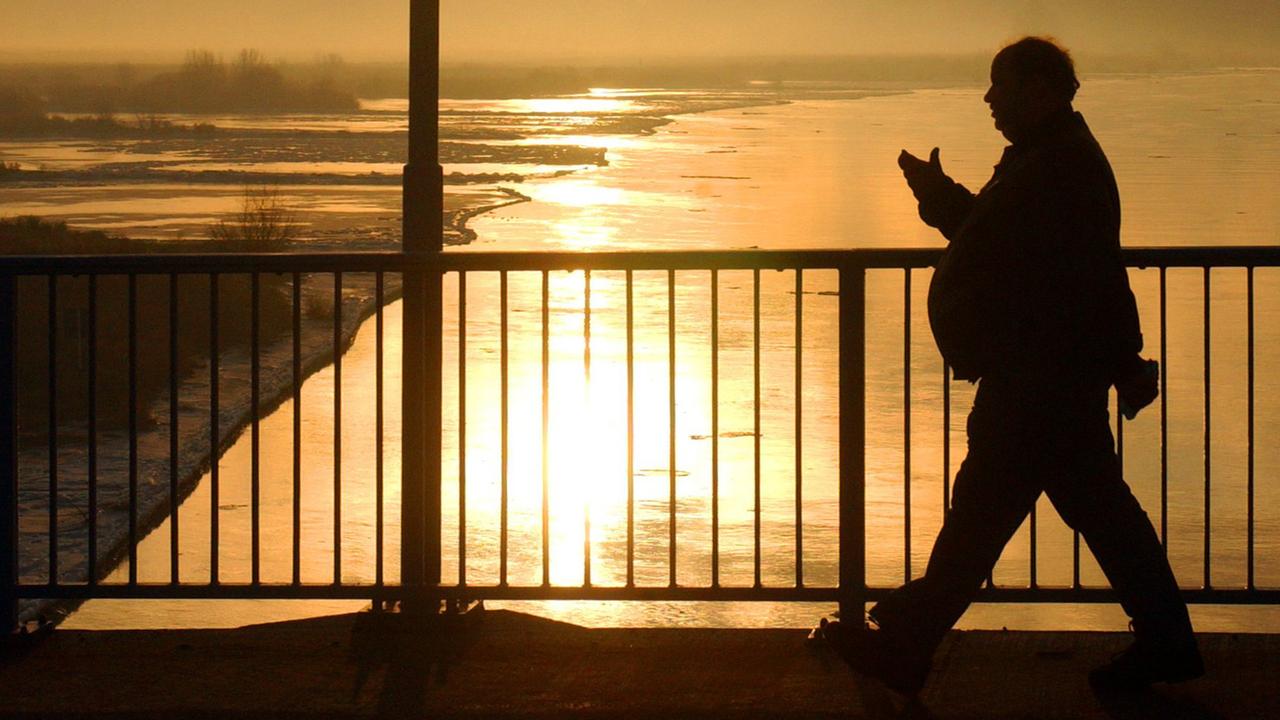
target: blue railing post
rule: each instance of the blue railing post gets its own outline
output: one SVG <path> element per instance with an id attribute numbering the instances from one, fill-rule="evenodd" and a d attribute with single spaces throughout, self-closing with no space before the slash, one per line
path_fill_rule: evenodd
<path id="1" fill-rule="evenodd" d="M 18 576 L 17 465 L 17 441 L 16 330 L 16 278 L 12 275 L 0 275 L 0 622 L 4 633 L 12 632 L 18 628 L 18 603 L 16 595 Z"/>
<path id="2" fill-rule="evenodd" d="M 850 622 L 860 622 L 865 608 L 866 589 L 865 502 L 865 266 L 844 263 L 839 270 L 839 537 L 839 605 L 841 617 Z"/>
<path id="3" fill-rule="evenodd" d="M 438 260 L 442 249 L 443 177 L 438 155 L 439 79 L 439 0 L 412 0 L 410 4 L 410 56 L 409 161 L 404 170 L 403 239 L 405 253 L 428 257 L 428 266 L 416 265 L 404 274 L 404 321 L 402 397 L 402 583 L 412 596 L 440 583 L 440 574 L 442 386 L 442 277 Z"/>

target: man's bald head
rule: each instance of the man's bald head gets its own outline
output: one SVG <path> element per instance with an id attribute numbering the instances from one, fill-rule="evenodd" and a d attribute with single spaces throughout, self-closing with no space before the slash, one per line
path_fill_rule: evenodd
<path id="1" fill-rule="evenodd" d="M 1072 101 L 1080 85 L 1075 72 L 1074 63 L 1068 51 L 1050 38 L 1038 37 L 1026 37 L 1005 47 L 997 53 L 992 65 L 994 71 L 999 70 L 1006 73 L 1020 83 L 1031 81 L 1042 81 L 1047 89 L 1068 103 Z"/>

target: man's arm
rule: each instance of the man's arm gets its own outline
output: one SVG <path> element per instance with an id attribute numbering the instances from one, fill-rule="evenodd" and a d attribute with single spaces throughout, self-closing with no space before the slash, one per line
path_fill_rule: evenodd
<path id="1" fill-rule="evenodd" d="M 941 231 L 948 240 L 953 240 L 955 234 L 972 208 L 975 196 L 969 190 L 946 175 L 941 168 L 938 148 L 934 148 L 928 161 L 923 161 L 905 150 L 900 153 L 898 163 L 919 205 L 920 216 L 925 223 Z"/>

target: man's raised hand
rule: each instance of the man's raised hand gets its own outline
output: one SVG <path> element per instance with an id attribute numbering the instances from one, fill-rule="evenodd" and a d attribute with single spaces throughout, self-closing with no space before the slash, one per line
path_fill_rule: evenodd
<path id="1" fill-rule="evenodd" d="M 949 180 L 941 166 L 939 148 L 935 147 L 931 152 L 928 161 L 922 160 L 904 149 L 899 155 L 898 163 L 908 184 L 917 200 L 922 200 Z"/>

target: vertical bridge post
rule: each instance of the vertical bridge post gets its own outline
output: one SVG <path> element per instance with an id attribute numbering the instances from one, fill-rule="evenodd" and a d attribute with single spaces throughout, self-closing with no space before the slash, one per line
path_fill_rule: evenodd
<path id="1" fill-rule="evenodd" d="M 860 265 L 844 264 L 839 269 L 839 593 L 840 615 L 843 621 L 859 625 L 862 621 L 866 598 L 865 489 L 865 268 Z"/>
<path id="2" fill-rule="evenodd" d="M 12 275 L 1 275 L 0 280 L 0 638 L 18 628 L 18 603 L 16 595 L 18 576 L 18 540 L 17 505 L 18 497 L 16 433 L 17 429 L 16 340 L 17 335 L 16 292 L 16 278 Z"/>
<path id="3" fill-rule="evenodd" d="M 402 584 L 410 597 L 433 601 L 429 590 L 440 583 L 441 469 L 442 276 L 439 269 L 439 255 L 442 250 L 443 180 L 438 151 L 439 83 L 439 0 L 410 0 L 409 141 L 408 164 L 404 167 L 403 212 L 403 252 L 414 257 L 404 275 L 404 304 L 402 394 Z"/>

